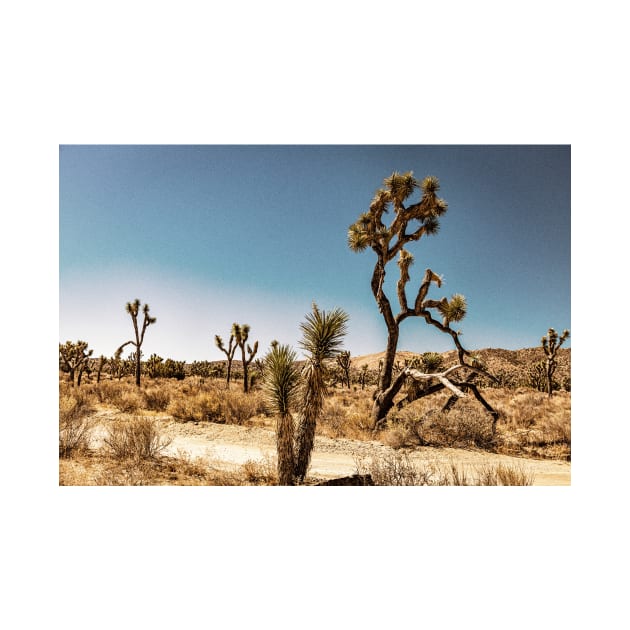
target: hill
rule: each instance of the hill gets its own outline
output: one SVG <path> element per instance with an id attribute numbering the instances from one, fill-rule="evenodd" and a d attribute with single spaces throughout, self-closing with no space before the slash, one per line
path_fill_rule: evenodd
<path id="1" fill-rule="evenodd" d="M 486 366 L 487 370 L 505 384 L 518 385 L 526 378 L 530 370 L 539 362 L 546 358 L 541 347 L 515 350 L 496 349 L 490 348 L 474 351 L 472 354 L 480 359 Z M 558 366 L 553 378 L 561 384 L 570 379 L 571 369 L 571 348 L 560 348 L 557 357 Z M 383 359 L 385 352 L 352 357 L 352 368 L 359 369 L 366 364 L 370 370 L 378 370 L 379 361 Z M 443 358 L 445 367 L 457 363 L 457 352 L 453 350 L 439 353 Z M 396 353 L 396 360 L 402 363 L 422 355 L 409 351 L 401 351 Z"/>

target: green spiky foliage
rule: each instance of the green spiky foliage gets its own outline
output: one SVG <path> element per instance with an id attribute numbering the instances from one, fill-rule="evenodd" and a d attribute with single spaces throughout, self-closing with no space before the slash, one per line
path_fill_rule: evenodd
<path id="1" fill-rule="evenodd" d="M 351 353 L 348 351 L 341 351 L 336 357 L 336 361 L 343 375 L 342 380 L 342 385 L 344 382 L 349 390 L 351 386 L 350 381 Z"/>
<path id="2" fill-rule="evenodd" d="M 138 318 L 140 314 L 141 301 L 137 299 L 126 304 L 126 311 L 130 316 L 132 320 L 135 336 L 135 340 L 130 340 L 122 344 L 117 351 L 121 353 L 124 347 L 131 344 L 135 347 L 134 357 L 135 367 L 135 383 L 139 388 L 141 384 L 141 357 L 142 355 L 141 348 L 148 326 L 157 322 L 156 318 L 149 315 L 150 308 L 148 304 L 144 304 L 142 311 L 143 316 L 141 324 L 139 326 Z"/>
<path id="3" fill-rule="evenodd" d="M 437 234 L 440 226 L 439 220 L 447 211 L 449 204 L 437 195 L 440 188 L 439 180 L 432 176 L 425 177 L 421 182 L 415 179 L 411 172 L 403 173 L 394 172 L 391 176 L 385 179 L 382 187 L 375 194 L 367 212 L 362 213 L 356 222 L 349 227 L 348 242 L 349 248 L 357 253 L 371 248 L 377 257 L 372 275 L 371 288 L 376 302 L 387 327 L 388 337 L 383 365 L 379 372 L 378 384 L 373 403 L 372 418 L 375 429 L 383 422 L 394 403 L 394 398 L 401 388 L 406 378 L 405 370 L 395 370 L 395 360 L 401 324 L 408 317 L 421 317 L 428 323 L 442 332 L 451 336 L 457 348 L 460 363 L 465 364 L 464 358 L 468 353 L 462 346 L 459 338 L 460 332 L 452 329 L 449 324 L 463 320 L 467 307 L 465 297 L 457 293 L 449 299 L 432 300 L 426 297 L 432 284 L 441 287 L 443 279 L 428 268 L 412 302 L 408 301 L 407 286 L 411 279 L 410 269 L 414 263 L 414 257 L 406 247 L 422 238 Z M 399 272 L 396 290 L 400 310 L 396 314 L 384 290 L 387 265 L 396 258 Z M 415 202 L 410 199 L 416 190 L 420 192 L 420 200 Z"/>
<path id="4" fill-rule="evenodd" d="M 59 363 L 60 369 L 68 374 L 68 379 L 74 388 L 75 380 L 75 375 L 77 375 L 77 388 L 81 383 L 81 376 L 83 371 L 87 365 L 89 359 L 93 353 L 93 349 L 88 351 L 88 343 L 84 341 L 73 342 L 68 340 L 63 344 L 59 344 Z"/>
<path id="5" fill-rule="evenodd" d="M 185 361 L 179 361 L 168 358 L 164 361 L 162 368 L 162 375 L 166 378 L 174 378 L 178 380 L 184 380 L 185 376 Z"/>
<path id="6" fill-rule="evenodd" d="M 321 413 L 326 392 L 325 377 L 325 361 L 336 357 L 341 350 L 343 339 L 347 332 L 348 316 L 342 309 L 336 308 L 329 312 L 320 309 L 313 303 L 311 313 L 306 314 L 305 321 L 300 324 L 302 335 L 299 345 L 306 352 L 306 361 L 301 373 L 302 381 L 300 396 L 298 425 L 296 435 L 296 452 L 295 476 L 298 481 L 303 481 L 309 465 L 314 442 L 316 423 Z"/>
<path id="7" fill-rule="evenodd" d="M 222 339 L 219 335 L 215 335 L 215 345 L 225 354 L 227 359 L 226 380 L 226 385 L 228 389 L 230 383 L 233 358 L 237 347 L 234 336 L 233 331 L 230 335 L 229 341 L 227 350 Z"/>
<path id="8" fill-rule="evenodd" d="M 546 381 L 548 397 L 551 398 L 553 391 L 553 378 L 557 365 L 556 356 L 558 350 L 570 335 L 570 331 L 565 329 L 560 337 L 554 328 L 549 328 L 547 335 L 541 338 L 541 344 L 546 357 Z"/>
<path id="9" fill-rule="evenodd" d="M 222 368 L 223 368 L 222 364 L 218 364 L 214 362 L 206 361 L 194 361 L 190 366 L 190 375 L 205 378 L 222 376 L 223 374 Z"/>
<path id="10" fill-rule="evenodd" d="M 267 403 L 276 417 L 277 468 L 279 485 L 294 485 L 294 468 L 295 464 L 294 449 L 294 422 L 291 410 L 296 398 L 299 380 L 299 372 L 295 365 L 296 353 L 289 346 L 275 343 L 265 357 L 263 369 L 264 379 L 264 391 Z"/>
<path id="11" fill-rule="evenodd" d="M 242 356 L 243 382 L 244 393 L 247 393 L 249 389 L 249 383 L 248 372 L 249 366 L 256 354 L 258 349 L 258 341 L 256 341 L 252 348 L 247 342 L 250 330 L 250 326 L 247 324 L 239 325 L 241 324 L 234 323 L 232 327 L 232 335 L 236 343 L 236 346 L 240 348 Z"/>
<path id="12" fill-rule="evenodd" d="M 438 353 L 432 352 L 426 352 L 421 355 L 420 360 L 420 369 L 427 373 L 433 373 L 438 371 L 442 368 L 443 364 L 443 360 L 442 356 Z"/>

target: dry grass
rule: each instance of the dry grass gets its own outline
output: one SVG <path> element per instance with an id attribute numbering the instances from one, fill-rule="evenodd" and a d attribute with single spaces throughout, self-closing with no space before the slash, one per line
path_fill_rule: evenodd
<path id="1" fill-rule="evenodd" d="M 371 389 L 363 392 L 335 389 L 327 399 L 322 418 L 318 425 L 318 434 L 334 438 L 346 438 L 366 440 L 376 439 L 393 448 L 411 448 L 422 446 L 481 449 L 491 452 L 527 457 L 570 460 L 571 446 L 571 394 L 567 392 L 556 392 L 550 401 L 544 393 L 525 388 L 515 390 L 491 388 L 482 390 L 483 395 L 500 414 L 495 435 L 492 434 L 492 418 L 474 398 L 459 401 L 447 414 L 440 411 L 449 396 L 444 392 L 422 399 L 390 413 L 386 427 L 375 435 L 370 431 Z"/>
<path id="2" fill-rule="evenodd" d="M 228 391 L 223 380 L 188 378 L 183 381 L 165 379 L 145 380 L 139 389 L 131 379 L 85 383 L 78 389 L 60 380 L 60 485 L 273 485 L 277 482 L 275 462 L 246 462 L 243 466 L 226 470 L 207 460 L 192 460 L 184 454 L 164 456 L 165 440 L 160 434 L 158 424 L 148 416 L 166 412 L 178 421 L 233 423 L 241 425 L 273 427 L 273 419 L 266 415 L 262 392 L 256 389 L 245 395 L 237 382 Z M 371 474 L 378 485 L 527 485 L 532 482 L 525 471 L 503 466 L 476 470 L 430 465 L 416 466 L 402 449 L 422 446 L 473 448 L 512 455 L 570 460 L 571 434 L 571 393 L 557 392 L 550 401 L 545 394 L 528 389 L 487 389 L 482 392 L 501 415 L 495 436 L 491 434 L 492 420 L 474 400 L 459 401 L 448 415 L 438 412 L 448 397 L 444 393 L 419 400 L 391 414 L 385 429 L 375 434 L 371 431 L 372 388 L 335 388 L 326 399 L 316 433 L 321 436 L 380 441 L 398 449 L 397 458 L 361 462 L 363 472 Z M 120 415 L 133 416 L 113 423 L 105 447 L 100 451 L 89 450 L 93 422 L 89 419 L 95 408 L 104 413 L 113 409 Z"/>
<path id="3" fill-rule="evenodd" d="M 533 475 L 519 466 L 510 466 L 503 464 L 492 466 L 488 465 L 466 469 L 455 464 L 414 463 L 405 451 L 399 451 L 383 456 L 356 459 L 357 474 L 363 475 L 370 474 L 376 486 L 532 486 L 534 480 Z"/>
<path id="4" fill-rule="evenodd" d="M 88 417 L 92 410 L 92 406 L 88 396 L 78 389 L 74 392 L 60 395 L 59 404 L 59 455 L 66 458 L 86 451 L 89 446 L 90 438 L 94 423 Z"/>
<path id="5" fill-rule="evenodd" d="M 172 441 L 162 436 L 158 423 L 155 419 L 141 416 L 135 416 L 130 419 L 117 420 L 109 428 L 104 442 L 113 457 L 117 459 L 127 459 L 140 460 L 155 459 Z"/>
<path id="6" fill-rule="evenodd" d="M 175 456 L 160 456 L 150 459 L 119 459 L 103 449 L 97 451 L 87 452 L 68 459 L 60 459 L 59 470 L 59 485 L 66 486 L 219 486 L 276 485 L 277 481 L 274 461 L 266 460 L 259 462 L 250 461 L 237 468 L 227 470 L 216 466 L 213 462 L 203 458 L 192 459 L 187 453 L 179 453 Z"/>
<path id="7" fill-rule="evenodd" d="M 233 389 L 227 390 L 224 383 L 220 381 L 205 380 L 206 382 L 183 383 L 172 387 L 171 399 L 166 411 L 176 419 L 185 422 L 199 422 L 203 421 L 243 425 L 248 424 L 254 418 L 266 412 L 262 392 L 258 390 L 254 390 L 247 394 L 239 390 Z"/>
<path id="8" fill-rule="evenodd" d="M 497 450 L 501 453 L 543 458 L 569 460 L 571 455 L 571 394 L 566 392 L 558 392 L 550 399 L 543 393 L 523 388 L 515 391 L 503 390 L 488 390 L 488 401 L 501 413 L 501 420 L 497 428 Z"/>

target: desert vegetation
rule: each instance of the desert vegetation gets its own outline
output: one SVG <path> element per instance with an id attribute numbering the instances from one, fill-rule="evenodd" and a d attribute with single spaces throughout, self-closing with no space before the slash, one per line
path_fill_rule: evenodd
<path id="1" fill-rule="evenodd" d="M 560 348 L 569 335 L 550 328 L 538 347 L 515 351 L 492 349 L 471 351 L 462 345 L 461 331 L 451 327 L 465 318 L 469 305 L 462 294 L 430 299 L 429 290 L 442 287 L 443 278 L 427 268 L 411 301 L 407 292 L 414 260 L 409 246 L 438 232 L 439 221 L 449 207 L 438 195 L 439 181 L 431 175 L 418 182 L 410 172 L 387 177 L 368 208 L 348 230 L 348 245 L 357 253 L 370 248 L 376 257 L 369 285 L 387 331 L 386 349 L 377 355 L 355 357 L 343 345 L 351 320 L 340 306 L 325 312 L 314 301 L 301 324 L 300 352 L 275 340 L 258 360 L 259 342 L 249 343 L 251 325 L 233 323 L 227 345 L 217 334 L 213 341 L 226 360 L 186 362 L 153 354 L 143 361 L 142 347 L 147 328 L 158 321 L 138 299 L 125 305 L 133 324 L 134 338 L 123 342 L 110 357 L 94 359 L 86 341 L 59 343 L 59 435 L 60 485 L 533 485 L 536 476 L 529 468 L 537 462 L 569 462 L 571 458 L 570 350 Z M 399 351 L 400 326 L 409 318 L 417 318 L 451 338 L 455 349 L 444 353 Z M 199 452 L 200 444 L 210 452 L 220 426 L 240 454 L 240 461 Z M 346 465 L 336 481 L 329 473 L 313 472 L 313 456 L 327 451 L 339 470 L 343 456 L 352 460 L 352 471 Z M 387 266 L 397 259 L 396 312 L 384 290 Z M 482 454 L 487 458 L 474 464 L 462 461 L 461 452 Z M 409 201 L 417 189 L 422 191 L 418 202 Z M 135 349 L 125 359 L 122 352 L 127 345 Z M 186 449 L 190 444 L 197 449 L 194 455 Z"/>

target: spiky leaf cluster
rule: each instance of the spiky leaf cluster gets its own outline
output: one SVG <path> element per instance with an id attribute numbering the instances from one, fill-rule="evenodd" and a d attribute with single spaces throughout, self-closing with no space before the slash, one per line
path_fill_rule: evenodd
<path id="1" fill-rule="evenodd" d="M 420 359 L 421 369 L 426 373 L 434 373 L 438 371 L 443 365 L 443 360 L 442 356 L 438 353 L 434 352 L 426 352 L 421 355 Z"/>
<path id="2" fill-rule="evenodd" d="M 460 321 L 465 317 L 467 310 L 466 298 L 460 294 L 454 294 L 450 300 L 443 298 L 437 307 L 438 310 L 442 316 L 444 325 L 447 326 L 452 322 L 456 322 Z"/>
<path id="3" fill-rule="evenodd" d="M 390 259 L 407 241 L 418 240 L 421 236 L 435 234 L 439 229 L 439 219 L 447 210 L 448 204 L 436 194 L 439 189 L 439 180 L 433 176 L 426 177 L 420 184 L 413 176 L 412 171 L 402 174 L 395 172 L 383 181 L 384 188 L 379 189 L 372 200 L 368 212 L 361 214 L 356 222 L 349 227 L 348 236 L 348 245 L 353 251 L 358 252 L 370 247 Z M 419 202 L 406 206 L 404 204 L 417 188 L 422 189 L 422 196 Z M 396 214 L 388 227 L 383 222 L 383 215 L 388 213 L 392 206 Z M 395 236 L 396 240 L 392 245 L 391 241 Z M 411 232 L 407 231 L 411 226 Z"/>
<path id="4" fill-rule="evenodd" d="M 555 356 L 557 350 L 571 334 L 566 328 L 559 337 L 554 328 L 549 328 L 547 336 L 541 338 L 541 343 L 545 354 L 549 357 Z"/>
<path id="5" fill-rule="evenodd" d="M 302 338 L 299 343 L 300 347 L 307 352 L 312 363 L 319 365 L 325 360 L 335 357 L 340 351 L 343 339 L 347 332 L 348 315 L 342 309 L 336 308 L 329 312 L 319 309 L 317 305 L 313 303 L 311 313 L 306 314 L 304 322 L 299 325 L 302 332 Z"/>
<path id="6" fill-rule="evenodd" d="M 264 390 L 267 403 L 273 412 L 280 415 L 288 414 L 295 402 L 299 377 L 299 372 L 296 366 L 296 353 L 287 345 L 274 344 L 266 355 L 264 361 Z"/>

